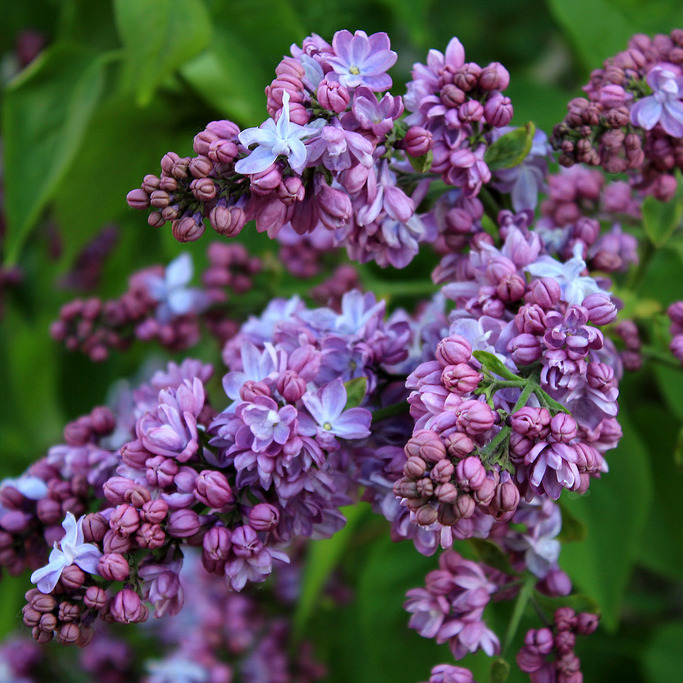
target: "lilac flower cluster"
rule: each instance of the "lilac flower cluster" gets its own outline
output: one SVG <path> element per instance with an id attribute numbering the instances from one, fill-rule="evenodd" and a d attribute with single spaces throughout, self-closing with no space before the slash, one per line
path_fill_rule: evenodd
<path id="1" fill-rule="evenodd" d="M 481 649 L 491 656 L 501 651 L 497 636 L 481 621 L 484 609 L 499 586 L 490 576 L 492 570 L 480 564 L 464 559 L 454 551 L 446 551 L 439 558 L 439 569 L 427 574 L 425 588 L 410 589 L 407 594 L 405 609 L 412 614 L 409 625 L 425 637 L 436 639 L 437 643 L 447 643 L 455 659 L 461 659 L 468 653 Z"/>
<path id="2" fill-rule="evenodd" d="M 553 129 L 552 145 L 561 152 L 559 162 L 567 166 L 577 163 L 603 167 L 609 173 L 630 172 L 632 184 L 662 200 L 671 199 L 676 188 L 675 170 L 683 168 L 683 147 L 680 140 L 683 135 L 683 31 L 675 28 L 670 35 L 660 34 L 651 38 L 642 34 L 632 37 L 626 50 L 606 60 L 602 68 L 592 72 L 590 81 L 584 89 L 588 97 L 573 99 L 568 106 L 568 114 L 563 122 Z"/>
<path id="3" fill-rule="evenodd" d="M 524 643 L 517 656 L 517 663 L 522 671 L 529 674 L 531 683 L 555 682 L 560 683 L 580 683 L 583 679 L 580 669 L 580 661 L 574 652 L 576 635 L 589 635 L 595 631 L 599 619 L 598 615 L 585 612 L 577 614 L 569 607 L 557 608 L 554 615 L 553 626 L 530 630 L 526 635 Z M 553 656 L 549 661 L 548 656 Z"/>
<path id="4" fill-rule="evenodd" d="M 212 242 L 207 251 L 210 266 L 202 274 L 203 289 L 189 286 L 195 272 L 190 254 L 182 254 L 165 267 L 155 266 L 138 271 L 131 276 L 128 290 L 118 299 L 103 301 L 98 298 L 75 299 L 62 306 L 59 319 L 53 323 L 50 330 L 53 338 L 64 343 L 68 350 L 84 352 L 95 362 L 106 361 L 112 349 L 121 351 L 127 349 L 134 339 L 145 341 L 155 340 L 169 350 L 183 350 L 197 343 L 201 335 L 200 322 L 204 322 L 221 344 L 238 330 L 238 322 L 230 319 L 219 309 L 228 302 L 230 292 L 239 295 L 253 288 L 253 278 L 261 269 L 260 260 L 248 254 L 243 245 L 225 245 Z"/>
<path id="5" fill-rule="evenodd" d="M 347 443 L 368 437 L 371 415 L 367 408 L 347 405 L 353 388 L 356 402 L 370 402 L 383 386 L 383 372 L 404 360 L 411 327 L 402 320 L 384 322 L 384 303 L 356 291 L 342 297 L 340 314 L 328 309 L 307 310 L 299 300 L 273 302 L 260 319 L 251 319 L 223 350 L 229 370 L 222 383 L 230 405 L 218 414 L 207 402 L 205 388 L 213 370 L 193 360 L 171 366 L 134 392 L 129 409 L 115 419 L 109 411 L 78 420 L 66 430 L 67 444 L 51 449 L 46 463 L 75 484 L 81 481 L 88 503 L 70 507 L 61 534 L 57 525 L 64 513 L 59 505 L 49 517 L 56 543 L 48 562 L 31 576 L 38 589 L 30 593 L 24 619 L 39 640 L 51 639 L 56 632 L 61 642 L 85 642 L 92 635 L 89 625 L 95 617 L 128 624 L 147 620 L 150 604 L 156 616 L 178 613 L 184 599 L 179 577 L 183 544 L 201 546 L 203 567 L 224 578 L 233 591 L 265 580 L 276 564 L 290 561 L 282 548 L 296 537 L 329 536 L 345 523 L 338 507 L 347 504 L 355 484 L 347 469 Z M 100 437 L 109 437 L 108 450 Z"/>
<path id="6" fill-rule="evenodd" d="M 440 174 L 443 182 L 461 189 L 465 197 L 477 196 L 483 184 L 491 181 L 491 173 L 484 159 L 488 141 L 485 135 L 493 130 L 507 126 L 512 119 L 513 109 L 510 99 L 502 94 L 509 84 L 509 72 L 499 63 L 492 63 L 483 68 L 472 62 L 465 62 L 465 51 L 458 38 L 452 38 L 444 53 L 431 49 L 426 64 L 415 64 L 412 73 L 414 79 L 407 84 L 406 109 L 412 113 L 406 119 L 406 123 L 419 127 L 431 135 L 433 159 L 431 170 Z"/>

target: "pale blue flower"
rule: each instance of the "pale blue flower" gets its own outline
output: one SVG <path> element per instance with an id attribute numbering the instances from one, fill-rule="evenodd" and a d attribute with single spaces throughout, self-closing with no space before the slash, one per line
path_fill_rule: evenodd
<path id="1" fill-rule="evenodd" d="M 159 303 L 156 312 L 157 319 L 164 324 L 175 317 L 184 315 L 191 312 L 201 312 L 208 303 L 208 297 L 200 290 L 187 287 L 193 276 L 193 266 L 190 254 L 184 253 L 171 262 L 165 269 L 164 276 L 148 275 L 146 282 L 150 296 Z"/>
<path id="2" fill-rule="evenodd" d="M 49 564 L 33 572 L 30 578 L 31 582 L 36 584 L 38 589 L 43 593 L 47 594 L 52 592 L 65 568 L 75 564 L 88 574 L 98 574 L 97 569 L 98 562 L 103 553 L 93 544 L 84 542 L 84 536 L 82 528 L 84 517 L 80 517 L 77 522 L 72 512 L 67 513 L 62 525 L 66 533 L 60 542 L 60 548 L 56 547 L 59 543 L 55 542 L 49 557 Z"/>
<path id="3" fill-rule="evenodd" d="M 283 105 L 280 117 L 276 124 L 273 119 L 269 118 L 259 128 L 249 128 L 241 132 L 238 137 L 241 143 L 247 147 L 253 144 L 258 145 L 248 156 L 238 161 L 234 169 L 240 174 L 255 174 L 265 170 L 274 163 L 279 156 L 285 156 L 291 168 L 297 173 L 301 173 L 306 165 L 307 157 L 307 151 L 302 139 L 318 132 L 320 126 L 312 125 L 303 126 L 290 121 L 289 106 L 290 94 L 286 92 L 283 95 Z"/>
<path id="4" fill-rule="evenodd" d="M 46 497 L 48 492 L 48 487 L 43 479 L 25 473 L 17 478 L 6 478 L 0 482 L 0 490 L 6 486 L 10 486 L 14 488 L 25 497 L 31 500 L 37 501 Z"/>
<path id="5" fill-rule="evenodd" d="M 586 268 L 586 263 L 581 256 L 582 244 L 577 244 L 574 249 L 574 257 L 563 263 L 549 256 L 543 256 L 523 269 L 538 278 L 547 277 L 555 279 L 560 286 L 562 294 L 562 300 L 572 305 L 581 305 L 584 299 L 591 294 L 596 293 L 610 294 L 602 289 L 592 277 L 580 275 Z"/>

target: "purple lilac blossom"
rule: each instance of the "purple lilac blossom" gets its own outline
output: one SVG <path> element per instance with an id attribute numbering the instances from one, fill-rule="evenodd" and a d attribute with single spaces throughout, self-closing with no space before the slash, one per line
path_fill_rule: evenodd
<path id="1" fill-rule="evenodd" d="M 656 65 L 649 72 L 646 79 L 648 84 L 653 89 L 653 94 L 642 98 L 633 105 L 630 112 L 631 122 L 635 125 L 650 130 L 659 123 L 666 133 L 676 138 L 683 137 L 683 82 L 683 76 L 664 66 Z"/>

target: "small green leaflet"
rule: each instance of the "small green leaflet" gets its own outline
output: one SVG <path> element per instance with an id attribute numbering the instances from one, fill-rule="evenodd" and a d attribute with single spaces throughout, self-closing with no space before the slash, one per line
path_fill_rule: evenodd
<path id="1" fill-rule="evenodd" d="M 425 154 L 418 157 L 409 157 L 410 164 L 417 173 L 424 173 L 428 172 L 431 167 L 433 159 L 433 154 L 431 150 Z"/>
<path id="2" fill-rule="evenodd" d="M 492 373 L 511 381 L 520 381 L 523 379 L 511 372 L 497 356 L 489 352 L 481 350 L 475 350 L 472 355 L 481 363 L 484 368 Z"/>
<path id="3" fill-rule="evenodd" d="M 365 397 L 367 390 L 367 378 L 364 376 L 360 376 L 347 381 L 344 385 L 347 395 L 347 401 L 345 407 L 346 410 L 360 405 Z"/>
<path id="4" fill-rule="evenodd" d="M 532 146 L 535 129 L 535 125 L 530 121 L 529 123 L 510 132 L 501 136 L 487 149 L 484 155 L 484 160 L 491 171 L 513 167 L 521 164 L 528 155 Z"/>
<path id="5" fill-rule="evenodd" d="M 683 194 L 680 189 L 674 198 L 668 202 L 661 202 L 650 195 L 645 198 L 642 206 L 643 222 L 646 234 L 655 247 L 661 247 L 666 244 L 676 228 L 680 226 L 683 215 Z"/>
<path id="6" fill-rule="evenodd" d="M 507 679 L 510 669 L 509 663 L 501 657 L 496 657 L 492 663 L 490 671 L 490 683 L 504 683 Z"/>

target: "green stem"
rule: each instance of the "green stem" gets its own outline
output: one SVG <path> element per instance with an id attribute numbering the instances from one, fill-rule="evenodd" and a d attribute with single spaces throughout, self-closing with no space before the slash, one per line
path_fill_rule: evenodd
<path id="1" fill-rule="evenodd" d="M 485 212 L 494 223 L 496 225 L 498 225 L 498 214 L 501 209 L 489 191 L 486 187 L 482 187 L 478 196 L 478 197 L 482 202 L 484 206 Z"/>
<path id="2" fill-rule="evenodd" d="M 536 390 L 537 386 L 534 382 L 528 381 L 516 403 L 511 412 L 513 414 L 525 406 L 527 401 L 532 393 Z"/>
<path id="3" fill-rule="evenodd" d="M 505 653 L 515 636 L 522 617 L 525 611 L 530 598 L 532 597 L 533 589 L 537 579 L 534 575 L 529 574 L 524 581 L 516 600 L 513 611 L 504 639 L 501 654 Z"/>

